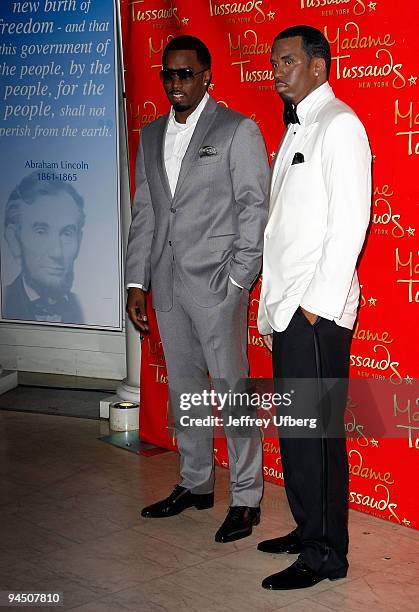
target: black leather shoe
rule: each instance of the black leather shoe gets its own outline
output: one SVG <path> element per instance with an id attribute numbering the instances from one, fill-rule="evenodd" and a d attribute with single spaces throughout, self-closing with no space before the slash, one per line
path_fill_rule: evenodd
<path id="1" fill-rule="evenodd" d="M 300 554 L 302 551 L 302 546 L 298 536 L 295 530 L 285 536 L 280 537 L 263 541 L 258 544 L 257 549 L 263 552 L 270 553 L 279 554 L 283 553 L 294 554 Z"/>
<path id="2" fill-rule="evenodd" d="M 313 570 L 301 560 L 297 559 L 290 567 L 278 573 L 272 575 L 264 579 L 261 586 L 266 589 L 277 590 L 290 590 L 306 588 L 310 587 L 325 579 L 335 580 L 346 577 L 347 571 L 347 567 L 329 574 L 319 574 Z"/>
<path id="3" fill-rule="evenodd" d="M 211 508 L 214 504 L 214 493 L 204 494 L 194 494 L 184 487 L 177 485 L 169 497 L 153 504 L 142 509 L 141 516 L 148 518 L 160 518 L 173 516 L 179 514 L 188 507 L 196 507 L 198 510 Z"/>
<path id="4" fill-rule="evenodd" d="M 260 507 L 255 508 L 244 506 L 231 506 L 222 525 L 215 535 L 215 542 L 225 543 L 230 542 L 249 536 L 252 532 L 252 527 L 260 523 Z"/>

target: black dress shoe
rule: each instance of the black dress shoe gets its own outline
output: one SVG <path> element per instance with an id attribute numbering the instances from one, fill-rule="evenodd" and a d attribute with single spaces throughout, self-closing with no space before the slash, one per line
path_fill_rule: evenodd
<path id="1" fill-rule="evenodd" d="M 347 568 L 343 568 L 339 570 L 326 574 L 317 573 L 313 570 L 301 560 L 297 559 L 290 567 L 278 573 L 272 575 L 264 579 L 261 586 L 266 589 L 277 590 L 290 590 L 306 588 L 310 587 L 325 579 L 335 580 L 346 577 L 347 572 Z"/>
<path id="2" fill-rule="evenodd" d="M 148 518 L 160 518 L 173 516 L 179 514 L 188 507 L 196 507 L 198 510 L 211 508 L 214 504 L 214 493 L 204 494 L 194 494 L 184 487 L 177 485 L 169 497 L 142 509 L 141 516 Z"/>
<path id="3" fill-rule="evenodd" d="M 263 552 L 270 553 L 279 554 L 283 553 L 294 554 L 300 554 L 302 551 L 302 546 L 299 538 L 295 530 L 285 536 L 280 537 L 263 541 L 258 544 L 257 549 Z"/>
<path id="4" fill-rule="evenodd" d="M 249 536 L 252 532 L 252 526 L 260 523 L 260 507 L 255 508 L 244 506 L 231 506 L 225 519 L 222 525 L 215 535 L 215 542 L 225 543 L 230 542 Z"/>

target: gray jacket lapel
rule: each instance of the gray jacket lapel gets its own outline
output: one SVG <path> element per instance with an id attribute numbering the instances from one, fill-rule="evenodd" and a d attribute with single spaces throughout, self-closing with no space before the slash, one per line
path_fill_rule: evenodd
<path id="1" fill-rule="evenodd" d="M 173 200 L 176 198 L 188 173 L 192 167 L 202 143 L 216 116 L 216 112 L 218 107 L 217 103 L 210 97 L 199 118 L 192 137 L 182 162 Z M 210 145 L 212 143 L 205 143 Z"/>
<path id="2" fill-rule="evenodd" d="M 172 201 L 172 196 L 165 166 L 164 156 L 165 152 L 165 137 L 167 129 L 169 114 L 165 118 L 166 120 L 161 122 L 161 124 L 157 138 L 157 164 L 163 186 L 169 200 Z"/>

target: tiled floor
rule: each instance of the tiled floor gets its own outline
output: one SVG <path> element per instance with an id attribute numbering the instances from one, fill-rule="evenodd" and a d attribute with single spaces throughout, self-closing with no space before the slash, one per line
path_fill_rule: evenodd
<path id="1" fill-rule="evenodd" d="M 217 471 L 216 504 L 212 510 L 199 511 L 191 509 L 176 517 L 160 520 L 140 519 L 139 508 L 166 495 L 177 481 L 177 456 L 171 453 L 145 458 L 113 447 L 98 440 L 99 436 L 107 433 L 107 425 L 98 421 L 0 411 L 0 590 L 58 590 L 64 593 L 64 609 L 105 612 L 109 610 L 137 610 L 143 612 L 226 612 L 230 611 L 253 612 L 284 610 L 288 612 L 367 611 L 418 610 L 418 532 L 354 512 L 350 512 L 351 553 L 349 578 L 337 582 L 323 581 L 313 588 L 296 592 L 266 592 L 259 586 L 262 578 L 287 566 L 295 557 L 265 555 L 254 548 L 259 540 L 287 532 L 293 525 L 282 488 L 266 484 L 261 523 L 250 537 L 231 544 L 216 544 L 212 538 L 225 514 L 228 502 L 226 470 Z"/>

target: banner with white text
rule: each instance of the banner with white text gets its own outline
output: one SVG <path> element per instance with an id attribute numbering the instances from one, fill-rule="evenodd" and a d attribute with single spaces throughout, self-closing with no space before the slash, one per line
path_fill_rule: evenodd
<path id="1" fill-rule="evenodd" d="M 55 0 L 21 1 L 3 0 L 0 9 L 0 151 L 2 162 L 2 179 L 0 183 L 1 320 L 51 325 L 115 329 L 122 329 L 121 288 L 121 252 L 119 198 L 115 4 L 113 0 Z"/>

